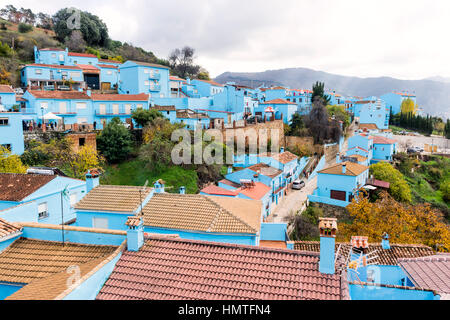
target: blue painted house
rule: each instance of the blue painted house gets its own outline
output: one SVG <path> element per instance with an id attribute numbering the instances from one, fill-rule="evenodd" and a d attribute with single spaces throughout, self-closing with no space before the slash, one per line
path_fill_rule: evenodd
<path id="1" fill-rule="evenodd" d="M 373 137 L 368 134 L 364 133 L 361 134 L 356 134 L 348 139 L 348 151 L 351 153 L 347 153 L 347 157 L 348 156 L 355 154 L 360 154 L 356 152 L 363 151 L 367 154 L 362 154 L 365 156 L 369 159 L 369 162 L 373 157 Z"/>
<path id="2" fill-rule="evenodd" d="M 379 99 L 374 103 L 365 104 L 361 105 L 361 109 L 359 111 L 359 115 L 360 119 L 359 121 L 360 125 L 369 124 L 376 124 L 377 128 L 381 130 L 389 128 L 390 110 L 383 101 Z"/>
<path id="3" fill-rule="evenodd" d="M 58 48 L 48 48 L 38 49 L 35 45 L 34 50 L 34 58 L 36 64 L 57 65 L 65 65 L 69 64 L 68 55 L 68 48 L 64 49 Z"/>
<path id="4" fill-rule="evenodd" d="M 75 219 L 75 214 L 74 205 L 86 195 L 86 181 L 53 175 L 23 174 L 18 174 L 0 173 L 0 217 L 11 222 L 32 222 L 56 224 L 69 223 Z M 62 196 L 64 189 L 66 194 Z"/>
<path id="5" fill-rule="evenodd" d="M 21 155 L 24 153 L 24 139 L 22 121 L 22 117 L 21 113 L 17 112 L 4 112 L 0 111 L 0 145 L 10 150 L 12 154 Z"/>
<path id="6" fill-rule="evenodd" d="M 386 102 L 386 107 L 390 109 L 394 115 L 400 113 L 401 111 L 401 106 L 404 100 L 409 99 L 411 99 L 416 105 L 417 101 L 417 98 L 415 94 L 409 93 L 405 91 L 401 91 L 403 92 L 394 92 L 385 94 L 379 97 Z"/>
<path id="7" fill-rule="evenodd" d="M 60 90 L 76 90 L 81 88 L 84 86 L 85 82 L 83 71 L 80 67 L 76 66 L 55 65 L 41 64 L 27 64 L 21 70 L 21 83 L 23 87 L 29 87 L 33 89 Z"/>
<path id="8" fill-rule="evenodd" d="M 123 123 L 132 123 L 132 112 L 138 109 L 148 109 L 149 103 L 149 95 L 143 93 L 141 94 L 91 94 L 92 103 L 95 114 L 94 119 L 97 129 L 103 129 L 110 120 L 115 117 L 120 118 Z"/>
<path id="9" fill-rule="evenodd" d="M 381 136 L 373 136 L 373 158 L 371 159 L 371 163 L 384 162 L 389 162 L 393 160 L 393 156 L 396 152 L 397 148 L 397 141 Z"/>
<path id="10" fill-rule="evenodd" d="M 278 120 L 283 119 L 285 124 L 290 124 L 292 120 L 293 115 L 296 113 L 298 108 L 296 104 L 283 99 L 276 99 L 260 103 L 256 109 L 255 107 L 255 115 L 261 115 L 264 119 L 264 115 L 271 119 L 274 117 Z"/>
<path id="11" fill-rule="evenodd" d="M 169 82 L 169 68 L 165 66 L 156 64 L 134 61 L 131 60 L 126 62 L 119 67 L 120 72 L 119 91 L 120 94 L 138 94 L 142 93 L 149 94 L 151 98 L 166 98 L 171 97 L 171 94 Z"/>
<path id="12" fill-rule="evenodd" d="M 48 224 L 44 225 L 30 223 L 10 224 L 0 219 L 0 267 L 2 271 L 0 275 L 0 300 L 94 300 L 104 283 L 111 273 L 126 247 L 127 232 L 113 232 L 106 230 L 98 230 L 65 226 L 62 233 L 61 226 Z M 128 238 L 129 243 L 134 239 Z"/>
<path id="13" fill-rule="evenodd" d="M 201 195 L 171 194 L 164 192 L 164 185 L 162 181 L 157 181 L 153 188 L 130 187 L 120 186 L 97 186 L 81 201 L 76 206 L 77 221 L 76 225 L 82 227 L 118 230 L 125 230 L 128 217 L 134 216 L 142 211 L 144 220 L 144 231 L 148 233 L 161 234 L 177 234 L 182 238 L 217 242 L 236 243 L 251 245 L 258 245 L 260 228 L 262 217 L 261 201 L 238 199 L 225 199 L 221 197 L 209 197 Z"/>
<path id="14" fill-rule="evenodd" d="M 38 123 L 41 122 L 42 116 L 50 112 L 60 117 L 61 117 L 61 124 L 70 125 L 76 124 L 83 125 L 93 124 L 94 120 L 94 115 L 91 97 L 89 96 L 90 92 L 85 93 L 77 91 L 49 91 L 27 90 L 23 96 L 26 101 L 26 108 L 22 109 L 23 119 L 26 120 L 33 120 Z"/>
<path id="15" fill-rule="evenodd" d="M 369 167 L 361 165 L 357 163 L 349 162 L 343 162 L 331 166 L 318 172 L 317 188 L 312 195 L 308 195 L 308 199 L 312 202 L 318 202 L 343 207 L 348 206 L 359 190 L 361 188 L 365 185 L 369 176 Z"/>
<path id="16" fill-rule="evenodd" d="M 215 95 L 224 91 L 224 87 L 223 85 L 211 80 L 203 80 L 195 79 L 190 81 L 190 84 L 194 86 L 197 91 L 198 95 L 201 97 L 210 97 Z"/>
<path id="17" fill-rule="evenodd" d="M 15 104 L 16 106 L 16 97 L 15 92 L 10 85 L 0 85 L 0 106 L 4 106 L 7 110 L 11 109 Z"/>

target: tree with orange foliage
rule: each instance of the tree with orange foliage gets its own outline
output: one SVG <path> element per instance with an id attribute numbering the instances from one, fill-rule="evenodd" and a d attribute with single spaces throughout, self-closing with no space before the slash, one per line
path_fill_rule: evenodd
<path id="1" fill-rule="evenodd" d="M 368 236 L 370 242 L 379 242 L 383 233 L 388 232 L 392 243 L 403 244 L 423 244 L 429 246 L 438 251 L 443 252 L 450 252 L 450 228 L 442 220 L 440 213 L 427 204 L 410 205 L 397 202 L 388 193 L 382 192 L 378 201 L 371 203 L 366 195 L 355 198 L 347 208 L 353 220 L 351 224 L 343 223 L 339 224 L 339 232 L 338 241 L 348 242 L 352 236 Z"/>

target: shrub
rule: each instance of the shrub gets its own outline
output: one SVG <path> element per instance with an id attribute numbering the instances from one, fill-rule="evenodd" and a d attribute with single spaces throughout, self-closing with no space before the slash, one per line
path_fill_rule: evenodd
<path id="1" fill-rule="evenodd" d="M 33 26 L 23 23 L 20 23 L 18 26 L 18 31 L 21 33 L 27 33 L 33 30 Z"/>

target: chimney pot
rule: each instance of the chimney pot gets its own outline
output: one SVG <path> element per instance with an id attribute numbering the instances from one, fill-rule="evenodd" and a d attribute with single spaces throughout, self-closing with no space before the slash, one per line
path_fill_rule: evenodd
<path id="1" fill-rule="evenodd" d="M 345 174 L 346 174 L 346 164 L 345 162 L 342 166 L 342 173 Z"/>

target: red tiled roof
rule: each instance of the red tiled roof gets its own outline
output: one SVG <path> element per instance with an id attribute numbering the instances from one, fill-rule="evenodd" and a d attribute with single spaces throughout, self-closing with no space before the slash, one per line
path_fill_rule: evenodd
<path id="1" fill-rule="evenodd" d="M 0 93 L 14 93 L 14 91 L 11 86 L 7 85 L 0 85 Z"/>
<path id="2" fill-rule="evenodd" d="M 91 96 L 92 100 L 97 101 L 148 101 L 150 95 L 142 93 L 140 94 L 92 94 Z"/>
<path id="3" fill-rule="evenodd" d="M 399 266 L 403 269 L 415 286 L 422 288 L 433 290 L 441 294 L 450 294 L 450 254 L 440 254 L 434 256 L 417 258 L 399 259 Z"/>
<path id="4" fill-rule="evenodd" d="M 374 137 L 373 138 L 373 143 L 376 144 L 395 144 L 396 142 L 395 140 L 386 138 L 381 136 L 376 136 Z"/>
<path id="5" fill-rule="evenodd" d="M 86 93 L 77 91 L 45 91 L 33 90 L 29 90 L 29 93 L 33 95 L 35 98 L 44 99 L 68 99 L 85 100 L 89 100 L 91 99 Z"/>
<path id="6" fill-rule="evenodd" d="M 354 147 L 347 150 L 359 149 L 363 151 L 368 152 L 367 150 L 358 146 L 356 147 Z"/>
<path id="7" fill-rule="evenodd" d="M 240 186 L 240 185 L 229 180 L 225 179 L 224 179 L 220 181 L 219 182 L 235 188 L 239 188 Z"/>
<path id="8" fill-rule="evenodd" d="M 1 218 L 0 219 L 0 239 L 2 238 L 21 231 L 21 227 L 15 226 L 17 225 L 12 224 Z"/>
<path id="9" fill-rule="evenodd" d="M 288 151 L 278 154 L 272 155 L 272 158 L 278 161 L 283 164 L 286 164 L 295 160 L 298 160 L 298 156 Z"/>
<path id="10" fill-rule="evenodd" d="M 169 77 L 170 81 L 181 81 L 183 82 L 187 80 L 180 78 L 176 76 L 171 76 Z"/>
<path id="11" fill-rule="evenodd" d="M 295 103 L 288 101 L 287 100 L 278 98 L 279 99 L 276 99 L 264 102 L 265 103 L 261 103 L 262 105 L 275 104 L 287 104 L 296 105 Z"/>
<path id="12" fill-rule="evenodd" d="M 346 280 L 342 280 L 343 285 L 341 287 L 341 276 L 337 274 L 331 275 L 320 273 L 318 269 L 319 254 L 299 252 L 287 250 L 186 240 L 152 237 L 147 240 L 139 252 L 124 251 L 110 276 L 96 298 L 100 300 L 267 300 L 339 300 L 343 298 L 343 291 L 346 287 Z"/>
<path id="13" fill-rule="evenodd" d="M 97 64 L 97 66 L 101 68 L 105 68 L 118 69 L 118 66 L 110 65 L 101 64 Z"/>
<path id="14" fill-rule="evenodd" d="M 375 130 L 379 129 L 377 125 L 373 123 L 366 123 L 364 124 L 360 124 L 360 129 Z"/>
<path id="15" fill-rule="evenodd" d="M 412 258 L 430 256 L 434 255 L 433 250 L 429 247 L 418 244 L 390 244 L 391 249 L 383 249 L 380 243 L 377 244 L 369 243 L 368 251 L 367 253 L 377 257 L 373 262 L 379 265 L 387 265 L 396 266 L 398 263 L 398 259 L 405 258 Z M 299 241 L 294 243 L 294 249 L 300 251 L 320 252 L 320 241 Z M 340 254 L 345 257 L 347 257 L 352 247 L 350 243 L 336 243 L 336 252 L 340 244 L 341 246 Z"/>
<path id="16" fill-rule="evenodd" d="M 0 201 L 9 201 L 18 202 L 24 199 L 36 191 L 40 188 L 56 178 L 56 176 L 44 175 L 24 174 L 0 173 Z"/>
<path id="17" fill-rule="evenodd" d="M 73 66 L 57 65 L 38 64 L 28 64 L 24 66 L 27 67 L 44 67 L 54 69 L 64 69 L 75 70 L 79 70 L 82 69 L 77 66 Z"/>
<path id="18" fill-rule="evenodd" d="M 255 186 L 253 186 L 249 188 L 241 188 L 239 192 L 240 193 L 254 200 L 259 200 L 263 198 L 269 191 L 270 193 L 271 188 L 262 183 L 259 182 L 255 182 Z"/>
<path id="19" fill-rule="evenodd" d="M 390 187 L 390 183 L 388 182 L 383 181 L 374 179 L 372 180 L 369 179 L 367 182 L 368 185 L 373 185 L 371 186 L 379 187 L 387 189 L 391 188 Z"/>
<path id="20" fill-rule="evenodd" d="M 214 86 L 223 87 L 223 85 L 214 81 L 210 80 L 205 80 L 195 79 L 195 80 L 203 82 L 210 84 Z"/>
<path id="21" fill-rule="evenodd" d="M 121 62 L 113 60 L 105 59 L 99 59 L 99 62 L 104 62 L 111 63 L 120 64 L 118 65 L 122 64 Z"/>
<path id="22" fill-rule="evenodd" d="M 77 64 L 78 67 L 83 70 L 84 73 L 88 73 L 86 72 L 93 73 L 100 73 L 100 69 L 92 65 L 89 65 Z"/>
<path id="23" fill-rule="evenodd" d="M 92 54 L 80 53 L 69 52 L 68 55 L 69 56 L 84 57 L 98 58 L 97 57 L 97 56 Z"/>
<path id="24" fill-rule="evenodd" d="M 212 195 L 231 196 L 237 196 L 239 192 L 235 191 L 231 191 L 214 185 L 210 185 L 201 190 L 201 192 Z"/>
<path id="25" fill-rule="evenodd" d="M 64 49 L 58 48 L 41 48 L 43 49 L 39 49 L 39 51 L 65 51 Z"/>

